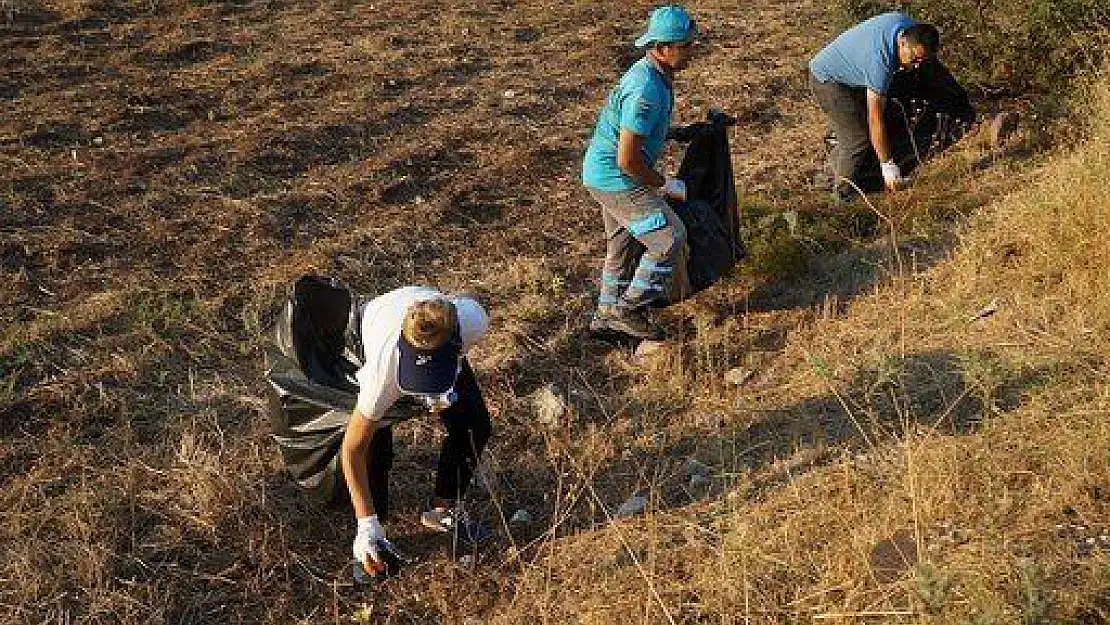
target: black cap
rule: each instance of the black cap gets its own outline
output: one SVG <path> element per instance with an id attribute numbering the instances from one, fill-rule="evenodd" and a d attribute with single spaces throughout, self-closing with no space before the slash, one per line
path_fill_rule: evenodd
<path id="1" fill-rule="evenodd" d="M 459 371 L 462 348 L 462 344 L 457 327 L 451 337 L 436 349 L 422 349 L 410 344 L 402 332 L 398 342 L 399 352 L 398 385 L 403 392 L 419 394 L 440 394 L 448 392 L 454 385 Z"/>

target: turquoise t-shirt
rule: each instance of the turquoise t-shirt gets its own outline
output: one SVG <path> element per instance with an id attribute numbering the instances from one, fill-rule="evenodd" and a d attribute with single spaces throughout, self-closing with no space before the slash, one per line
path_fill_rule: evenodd
<path id="1" fill-rule="evenodd" d="M 645 57 L 634 64 L 623 76 L 616 87 L 611 91 L 601 112 L 583 162 L 582 180 L 587 187 L 606 192 L 628 191 L 641 185 L 622 171 L 617 164 L 617 155 L 620 129 L 624 128 L 644 137 L 643 150 L 646 162 L 652 167 L 661 155 L 671 121 L 674 107 L 673 88 L 666 77 L 651 58 Z"/>
<path id="2" fill-rule="evenodd" d="M 823 82 L 831 81 L 852 87 L 865 87 L 879 94 L 886 94 L 894 74 L 899 68 L 897 49 L 897 37 L 902 31 L 916 23 L 913 19 L 899 12 L 888 12 L 866 20 L 846 31 L 830 43 L 810 61 L 810 70 L 817 79 Z"/>

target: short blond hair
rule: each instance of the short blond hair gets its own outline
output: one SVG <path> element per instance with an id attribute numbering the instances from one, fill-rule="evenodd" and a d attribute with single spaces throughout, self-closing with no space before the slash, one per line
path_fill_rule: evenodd
<path id="1" fill-rule="evenodd" d="M 456 310 L 454 304 L 443 298 L 417 302 L 409 306 L 402 324 L 402 334 L 407 342 L 414 347 L 424 350 L 434 350 L 443 345 L 453 334 L 458 323 Z"/>

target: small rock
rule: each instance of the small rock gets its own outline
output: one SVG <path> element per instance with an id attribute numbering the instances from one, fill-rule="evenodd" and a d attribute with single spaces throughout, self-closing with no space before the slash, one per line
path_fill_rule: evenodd
<path id="1" fill-rule="evenodd" d="M 542 424 L 550 427 L 556 425 L 566 410 L 566 402 L 559 396 L 555 392 L 553 386 L 549 384 L 538 390 L 531 395 L 531 404 L 536 413 L 537 420 Z"/>
<path id="2" fill-rule="evenodd" d="M 515 98 L 516 94 L 515 90 L 510 89 L 505 91 L 502 94 L 504 98 L 509 99 Z"/>
<path id="3" fill-rule="evenodd" d="M 709 476 L 702 474 L 696 474 L 689 477 L 689 488 L 695 488 L 710 484 L 712 480 Z"/>
<path id="4" fill-rule="evenodd" d="M 466 554 L 459 558 L 459 564 L 465 567 L 472 567 L 476 563 L 476 559 L 474 555 L 470 554 Z"/>
<path id="5" fill-rule="evenodd" d="M 659 351 L 665 346 L 665 342 L 661 341 L 643 340 L 637 346 L 634 353 L 636 358 L 643 358 Z"/>
<path id="6" fill-rule="evenodd" d="M 694 458 L 689 458 L 686 465 L 686 472 L 687 476 L 704 475 L 709 475 L 712 471 L 708 466 Z"/>
<path id="7" fill-rule="evenodd" d="M 647 498 L 641 495 L 634 495 L 619 506 L 617 511 L 616 516 L 620 518 L 627 518 L 643 514 L 647 506 Z"/>
<path id="8" fill-rule="evenodd" d="M 517 510 L 511 517 L 510 522 L 521 524 L 528 524 L 533 521 L 533 517 L 527 509 L 522 508 Z"/>
<path id="9" fill-rule="evenodd" d="M 755 370 L 738 367 L 729 370 L 724 377 L 726 383 L 736 386 L 741 386 L 748 382 L 755 374 Z"/>

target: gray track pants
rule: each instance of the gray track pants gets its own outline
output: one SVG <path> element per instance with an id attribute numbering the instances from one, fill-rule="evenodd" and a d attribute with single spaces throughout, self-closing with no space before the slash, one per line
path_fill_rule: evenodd
<path id="1" fill-rule="evenodd" d="M 830 126 L 836 136 L 837 144 L 829 155 L 828 164 L 836 179 L 845 178 L 851 180 L 865 192 L 874 192 L 882 189 L 883 185 L 878 160 L 870 142 L 865 88 L 848 86 L 834 82 L 820 82 L 810 73 L 810 85 L 818 104 L 828 117 Z M 850 195 L 855 193 L 848 188 L 837 190 Z M 837 187 L 847 186 L 838 182 Z"/>
<path id="2" fill-rule="evenodd" d="M 630 309 L 639 308 L 655 300 L 669 298 L 676 260 L 684 248 L 687 233 L 685 226 L 662 197 L 652 190 L 642 187 L 630 191 L 620 192 L 606 192 L 588 189 L 601 208 L 606 240 L 606 256 L 602 273 L 598 306 L 617 306 Z"/>

